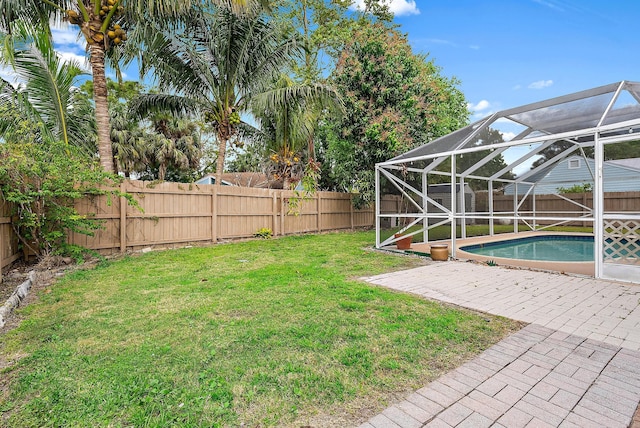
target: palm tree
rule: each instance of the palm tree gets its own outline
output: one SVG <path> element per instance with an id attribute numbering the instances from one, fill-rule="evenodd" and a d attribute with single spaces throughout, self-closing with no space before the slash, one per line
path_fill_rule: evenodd
<path id="1" fill-rule="evenodd" d="M 0 104 L 18 111 L 20 120 L 27 119 L 37 131 L 37 140 L 58 140 L 84 148 L 91 153 L 95 148 L 92 136 L 95 132 L 90 103 L 80 95 L 76 85 L 79 77 L 85 74 L 76 62 L 64 62 L 57 56 L 47 35 L 41 31 L 36 31 L 19 23 L 11 25 L 12 33 L 0 36 L 0 64 L 11 66 L 20 79 L 22 84 L 14 88 L 10 82 L 0 79 Z M 12 127 L 17 126 L 14 119 L 4 115 L 0 120 L 0 129 L 10 133 Z"/>
<path id="2" fill-rule="evenodd" d="M 318 168 L 315 158 L 314 137 L 322 113 L 330 112 L 335 115 L 342 113 L 342 103 L 338 94 L 333 88 L 320 84 L 299 84 L 287 75 L 281 75 L 274 85 L 274 89 L 258 96 L 253 103 L 252 114 L 259 121 L 264 137 L 267 142 L 267 149 L 271 153 L 268 171 L 277 180 L 282 180 L 284 189 L 288 189 L 292 183 L 302 178 L 305 173 Z M 279 91 L 294 90 L 299 96 L 278 102 L 274 97 Z"/>
<path id="3" fill-rule="evenodd" d="M 155 144 L 150 145 L 148 155 L 151 164 L 157 165 L 157 180 L 165 180 L 170 172 L 172 181 L 191 181 L 196 177 L 192 177 L 198 168 L 202 154 L 202 148 L 198 126 L 192 121 L 173 117 L 167 113 L 154 114 L 150 119 L 155 132 L 158 137 Z"/>
<path id="4" fill-rule="evenodd" d="M 234 6 L 235 9 L 251 8 L 257 2 L 244 0 L 213 0 L 209 3 L 196 0 L 156 0 L 147 2 L 136 0 L 0 0 L 0 32 L 9 32 L 13 21 L 19 21 L 33 25 L 38 25 L 50 33 L 50 22 L 59 22 L 63 20 L 79 26 L 79 30 L 87 44 L 87 50 L 92 71 L 94 87 L 95 117 L 98 135 L 98 149 L 103 170 L 115 173 L 110 135 L 110 126 L 107 96 L 107 84 L 105 72 L 105 56 L 128 38 L 127 32 L 134 28 L 137 23 L 164 22 L 184 19 L 189 16 L 193 7 L 199 5 L 206 7 L 213 5 Z M 266 1 L 262 0 L 258 4 L 264 5 Z"/>
<path id="5" fill-rule="evenodd" d="M 155 110 L 167 110 L 175 114 L 200 114 L 212 127 L 218 140 L 218 155 L 215 179 L 217 184 L 221 182 L 228 142 L 249 125 L 241 120 L 240 114 L 250 111 L 252 103 L 259 98 L 273 106 L 315 91 L 313 87 L 295 87 L 273 90 L 269 87 L 278 74 L 301 49 L 294 39 L 284 39 L 268 19 L 257 14 L 235 14 L 227 8 L 221 8 L 210 14 L 204 13 L 194 18 L 182 33 L 175 35 L 157 30 L 154 39 L 149 41 L 146 52 L 142 57 L 143 70 L 153 70 L 158 80 L 158 86 L 167 94 L 149 94 L 139 98 L 135 108 L 140 115 Z"/>
<path id="6" fill-rule="evenodd" d="M 127 112 L 117 108 L 115 109 L 110 109 L 111 113 L 110 119 L 111 123 L 110 138 L 111 138 L 114 157 L 118 171 L 122 172 L 126 178 L 130 178 L 131 174 L 144 169 L 145 161 L 145 154 L 149 144 L 152 140 L 153 136 L 148 133 L 135 121 L 130 120 Z"/>

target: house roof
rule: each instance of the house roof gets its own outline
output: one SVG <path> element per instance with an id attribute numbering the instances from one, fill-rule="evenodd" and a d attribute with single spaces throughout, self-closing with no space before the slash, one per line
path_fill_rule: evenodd
<path id="1" fill-rule="evenodd" d="M 527 192 L 532 184 L 536 184 L 535 194 L 550 194 L 550 185 L 556 190 L 560 187 L 566 188 L 576 184 L 594 183 L 593 174 L 597 162 L 592 158 L 575 155 L 565 158 L 540 170 L 524 179 L 524 186 L 518 188 L 519 195 Z M 640 164 L 640 158 L 629 159 L 605 161 L 603 165 L 605 174 L 608 177 L 604 184 L 611 191 L 635 191 L 638 187 L 638 177 L 640 177 L 640 169 L 632 166 Z M 554 171 L 558 167 L 564 166 L 565 169 L 568 163 L 575 159 L 579 159 L 584 162 L 576 170 L 582 169 L 582 173 L 574 173 L 568 176 L 566 170 Z M 513 194 L 514 183 L 504 186 L 505 194 Z M 587 176 L 585 171 L 589 171 Z"/>
<path id="2" fill-rule="evenodd" d="M 244 187 L 265 188 L 282 188 L 282 182 L 272 180 L 268 180 L 266 174 L 258 172 L 228 172 L 222 174 L 222 181 L 224 185 Z M 206 184 L 215 183 L 215 173 L 210 173 L 197 180 L 197 183 Z"/>
<path id="3" fill-rule="evenodd" d="M 604 163 L 615 167 L 622 167 L 635 170 L 640 171 L 640 158 L 633 158 L 631 159 L 625 159 L 605 161 Z M 549 164 L 535 173 L 527 177 L 526 181 L 534 183 L 539 181 L 545 178 L 554 168 L 558 167 L 559 163 Z M 567 161 L 574 158 L 581 159 L 585 159 L 593 164 L 595 160 L 591 158 L 585 158 L 581 156 L 576 155 L 565 158 Z"/>
<path id="4" fill-rule="evenodd" d="M 607 163 L 632 169 L 640 171 L 640 158 L 631 158 L 629 159 L 624 159 L 607 161 Z"/>
<path id="5" fill-rule="evenodd" d="M 258 172 L 230 172 L 222 174 L 222 179 L 229 182 L 233 185 L 244 187 L 267 188 L 269 187 L 269 181 L 265 173 Z"/>
<path id="6" fill-rule="evenodd" d="M 451 192 L 451 184 L 446 183 L 444 184 L 437 184 L 429 185 L 428 188 L 428 192 L 431 193 L 445 193 L 450 194 Z M 460 184 L 456 184 L 456 193 L 460 193 Z M 468 185 L 465 185 L 465 188 L 469 188 Z"/>
<path id="7" fill-rule="evenodd" d="M 214 184 L 215 182 L 215 175 L 213 174 L 208 174 L 195 181 L 196 184 Z M 222 180 L 222 184 L 225 185 L 229 186 L 233 184 L 223 179 Z"/>

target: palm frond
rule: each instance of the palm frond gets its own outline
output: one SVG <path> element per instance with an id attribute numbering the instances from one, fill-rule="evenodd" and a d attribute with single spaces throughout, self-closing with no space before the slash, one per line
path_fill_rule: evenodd
<path id="1" fill-rule="evenodd" d="M 17 21 L 21 21 L 28 24 L 33 27 L 48 28 L 50 17 L 59 11 L 50 4 L 39 0 L 0 0 L 0 31 L 8 33 L 13 32 L 12 25 Z M 60 5 L 63 9 L 68 6 L 69 1 L 63 1 L 58 0 L 51 2 Z"/>
<path id="2" fill-rule="evenodd" d="M 137 118 L 142 118 L 154 113 L 165 112 L 178 116 L 185 116 L 193 114 L 200 110 L 201 104 L 196 100 L 177 95 L 155 94 L 143 94 L 132 101 L 130 108 L 130 113 Z"/>
<path id="3" fill-rule="evenodd" d="M 62 62 L 55 52 L 49 35 L 42 31 L 36 31 L 27 25 L 17 23 L 12 26 L 13 32 L 11 46 L 14 50 L 10 58 L 12 67 L 22 81 L 27 83 L 21 91 L 26 97 L 20 101 L 21 108 L 30 112 L 30 116 L 36 118 L 45 125 L 45 133 L 56 139 L 60 139 L 66 143 L 70 143 L 70 133 L 68 121 L 68 110 L 72 101 L 72 94 L 73 86 L 79 76 L 85 74 L 76 62 Z M 82 118 L 78 118 L 79 124 L 83 124 Z"/>

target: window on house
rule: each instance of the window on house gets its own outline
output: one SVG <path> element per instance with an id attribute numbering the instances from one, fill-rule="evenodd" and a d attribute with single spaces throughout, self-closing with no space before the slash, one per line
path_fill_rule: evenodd
<path id="1" fill-rule="evenodd" d="M 576 169 L 580 168 L 580 159 L 570 159 L 568 163 L 568 168 L 571 169 Z"/>

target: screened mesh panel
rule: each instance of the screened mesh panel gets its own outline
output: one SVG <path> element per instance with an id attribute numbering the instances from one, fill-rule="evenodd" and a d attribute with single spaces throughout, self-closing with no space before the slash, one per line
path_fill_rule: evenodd
<path id="1" fill-rule="evenodd" d="M 390 160 L 389 163 L 402 163 L 408 159 L 435 158 L 442 154 L 454 152 L 461 149 L 490 148 L 509 142 L 517 144 L 521 141 L 523 148 L 530 140 L 533 144 L 540 143 L 540 136 L 556 140 L 559 134 L 575 132 L 570 141 L 588 147 L 594 143 L 593 132 L 586 132 L 600 125 L 607 126 L 622 122 L 640 120 L 640 82 L 619 82 L 511 109 L 505 110 L 409 151 Z M 621 135 L 625 132 L 632 133 L 640 132 L 640 126 L 633 124 L 625 129 L 622 126 L 618 129 L 602 132 L 607 136 Z M 614 104 L 607 110 L 619 90 L 619 95 Z M 496 130 L 502 135 L 497 135 Z"/>
<path id="2" fill-rule="evenodd" d="M 508 116 L 513 120 L 539 131 L 552 134 L 568 132 L 597 126 L 612 98 L 612 94 L 608 93 L 584 99 L 576 100 L 561 104 L 541 108 Z"/>
<path id="3" fill-rule="evenodd" d="M 418 147 L 392 159 L 393 161 L 409 159 L 422 156 L 426 156 L 454 150 L 460 147 L 468 137 L 480 128 L 483 124 L 487 122 L 487 118 L 483 120 L 467 126 L 445 136 L 439 138 L 425 145 Z"/>

